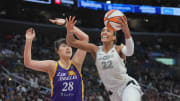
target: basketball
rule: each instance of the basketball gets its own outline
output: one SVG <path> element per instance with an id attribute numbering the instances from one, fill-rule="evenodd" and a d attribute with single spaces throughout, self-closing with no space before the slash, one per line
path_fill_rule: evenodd
<path id="1" fill-rule="evenodd" d="M 104 17 L 104 22 L 105 26 L 109 27 L 107 28 L 113 31 L 116 31 L 121 30 L 120 25 L 121 27 L 120 21 L 120 17 L 122 17 L 124 15 L 121 11 L 117 10 L 111 10 L 107 12 Z"/>

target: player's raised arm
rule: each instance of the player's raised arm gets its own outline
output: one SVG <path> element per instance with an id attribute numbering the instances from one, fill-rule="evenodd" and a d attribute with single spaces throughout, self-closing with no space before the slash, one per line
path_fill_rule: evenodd
<path id="1" fill-rule="evenodd" d="M 96 45 L 86 42 L 83 42 L 85 41 L 74 39 L 76 38 L 72 35 L 76 35 L 79 39 L 81 37 L 82 39 L 82 37 L 85 33 L 80 30 L 79 31 L 75 28 L 74 27 L 74 26 L 76 22 L 76 21 L 73 20 L 75 19 L 66 19 L 67 36 L 66 37 L 67 42 L 70 46 L 84 50 L 91 53 L 93 56 L 94 57 L 96 56 L 96 52 L 98 48 Z"/>
<path id="2" fill-rule="evenodd" d="M 121 20 L 120 19 L 121 24 L 121 28 L 125 36 L 125 44 L 126 45 L 122 46 L 121 52 L 126 56 L 132 56 L 134 52 L 134 42 L 131 35 L 130 29 L 129 29 L 126 16 L 124 16 L 120 18 Z"/>
<path id="3" fill-rule="evenodd" d="M 81 49 L 77 49 L 77 50 L 74 55 L 72 59 L 72 61 L 76 64 L 79 69 L 80 73 L 81 71 L 82 65 L 83 63 L 87 52 L 86 51 Z M 88 43 L 89 39 L 88 35 L 82 31 L 78 28 L 74 26 L 73 28 L 75 31 L 74 30 L 74 35 L 78 37 L 77 38 L 81 41 L 86 42 L 84 43 Z M 69 22 L 71 19 L 74 23 L 74 24 L 78 21 L 75 21 L 75 16 L 73 17 L 70 16 L 69 18 Z M 69 26 L 69 24 L 66 25 Z"/>
<path id="4" fill-rule="evenodd" d="M 53 68 L 50 67 L 54 67 L 55 69 L 56 65 L 56 62 L 51 60 L 40 61 L 36 60 L 32 60 L 31 52 L 32 42 L 35 37 L 35 30 L 32 28 L 31 28 L 27 30 L 26 33 L 26 39 L 24 53 L 24 65 L 29 68 L 35 70 L 39 71 L 46 72 L 50 73 L 50 76 L 53 71 Z"/>
<path id="5" fill-rule="evenodd" d="M 88 42 L 89 40 L 89 39 L 88 35 L 81 30 L 77 27 L 74 25 L 73 28 L 74 31 L 75 29 L 74 33 L 78 38 L 79 40 Z M 57 18 L 53 19 L 49 19 L 50 22 L 61 26 L 64 25 L 66 28 L 66 20 L 61 18 Z M 70 16 L 69 18 L 71 19 L 72 17 L 72 20 L 75 20 L 75 16 L 73 17 Z M 76 24 L 76 21 L 75 22 Z"/>

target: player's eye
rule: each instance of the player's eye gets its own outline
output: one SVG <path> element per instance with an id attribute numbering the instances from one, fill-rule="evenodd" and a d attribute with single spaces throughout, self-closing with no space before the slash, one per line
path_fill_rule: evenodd
<path id="1" fill-rule="evenodd" d="M 62 47 L 66 47 L 67 46 L 63 44 Z"/>
<path id="2" fill-rule="evenodd" d="M 111 32 L 108 28 L 107 31 L 107 32 Z"/>
<path id="3" fill-rule="evenodd" d="M 104 32 L 106 30 L 104 29 L 101 31 Z"/>

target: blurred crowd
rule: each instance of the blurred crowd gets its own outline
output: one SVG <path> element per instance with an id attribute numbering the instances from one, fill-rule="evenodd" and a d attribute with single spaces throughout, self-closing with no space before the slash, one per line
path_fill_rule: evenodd
<path id="1" fill-rule="evenodd" d="M 9 75 L 0 67 L 0 101 L 50 101 L 50 91 L 47 89 L 50 89 L 50 84 L 48 75 L 45 73 L 37 72 L 24 67 L 23 62 L 23 55 L 25 39 L 24 34 L 19 34 L 14 33 L 10 34 L 0 34 L 0 65 L 4 67 L 12 74 Z M 156 40 L 148 43 L 141 41 L 135 41 L 135 53 L 132 57 L 128 57 L 126 61 L 127 66 L 129 75 L 135 78 L 141 85 L 144 92 L 143 101 L 179 101 L 180 93 L 180 83 L 176 75 L 177 71 L 170 66 L 157 62 L 153 58 L 152 53 L 157 52 L 161 53 L 165 57 L 180 57 L 180 49 L 177 47 L 170 44 L 164 45 L 162 38 L 157 38 Z M 85 101 L 109 101 L 108 94 L 104 88 L 103 84 L 99 77 L 95 66 L 93 60 L 88 53 L 83 67 L 83 78 L 85 85 Z M 50 37 L 45 37 L 39 34 L 33 43 L 32 52 L 32 58 L 40 60 L 49 59 L 57 60 L 58 59 L 53 49 L 53 42 L 58 38 Z M 20 77 L 24 80 L 19 80 Z"/>

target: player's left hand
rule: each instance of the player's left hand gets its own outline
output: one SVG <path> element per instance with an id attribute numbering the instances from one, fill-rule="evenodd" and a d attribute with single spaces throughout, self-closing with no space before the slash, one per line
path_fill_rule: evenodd
<path id="1" fill-rule="evenodd" d="M 32 28 L 30 28 L 26 30 L 26 36 L 25 34 L 26 40 L 33 40 L 35 38 L 36 34 L 34 29 Z"/>
<path id="2" fill-rule="evenodd" d="M 60 18 L 56 18 L 53 20 L 54 19 L 49 19 L 50 22 L 54 24 L 60 25 L 64 25 L 65 23 L 65 19 Z"/>

